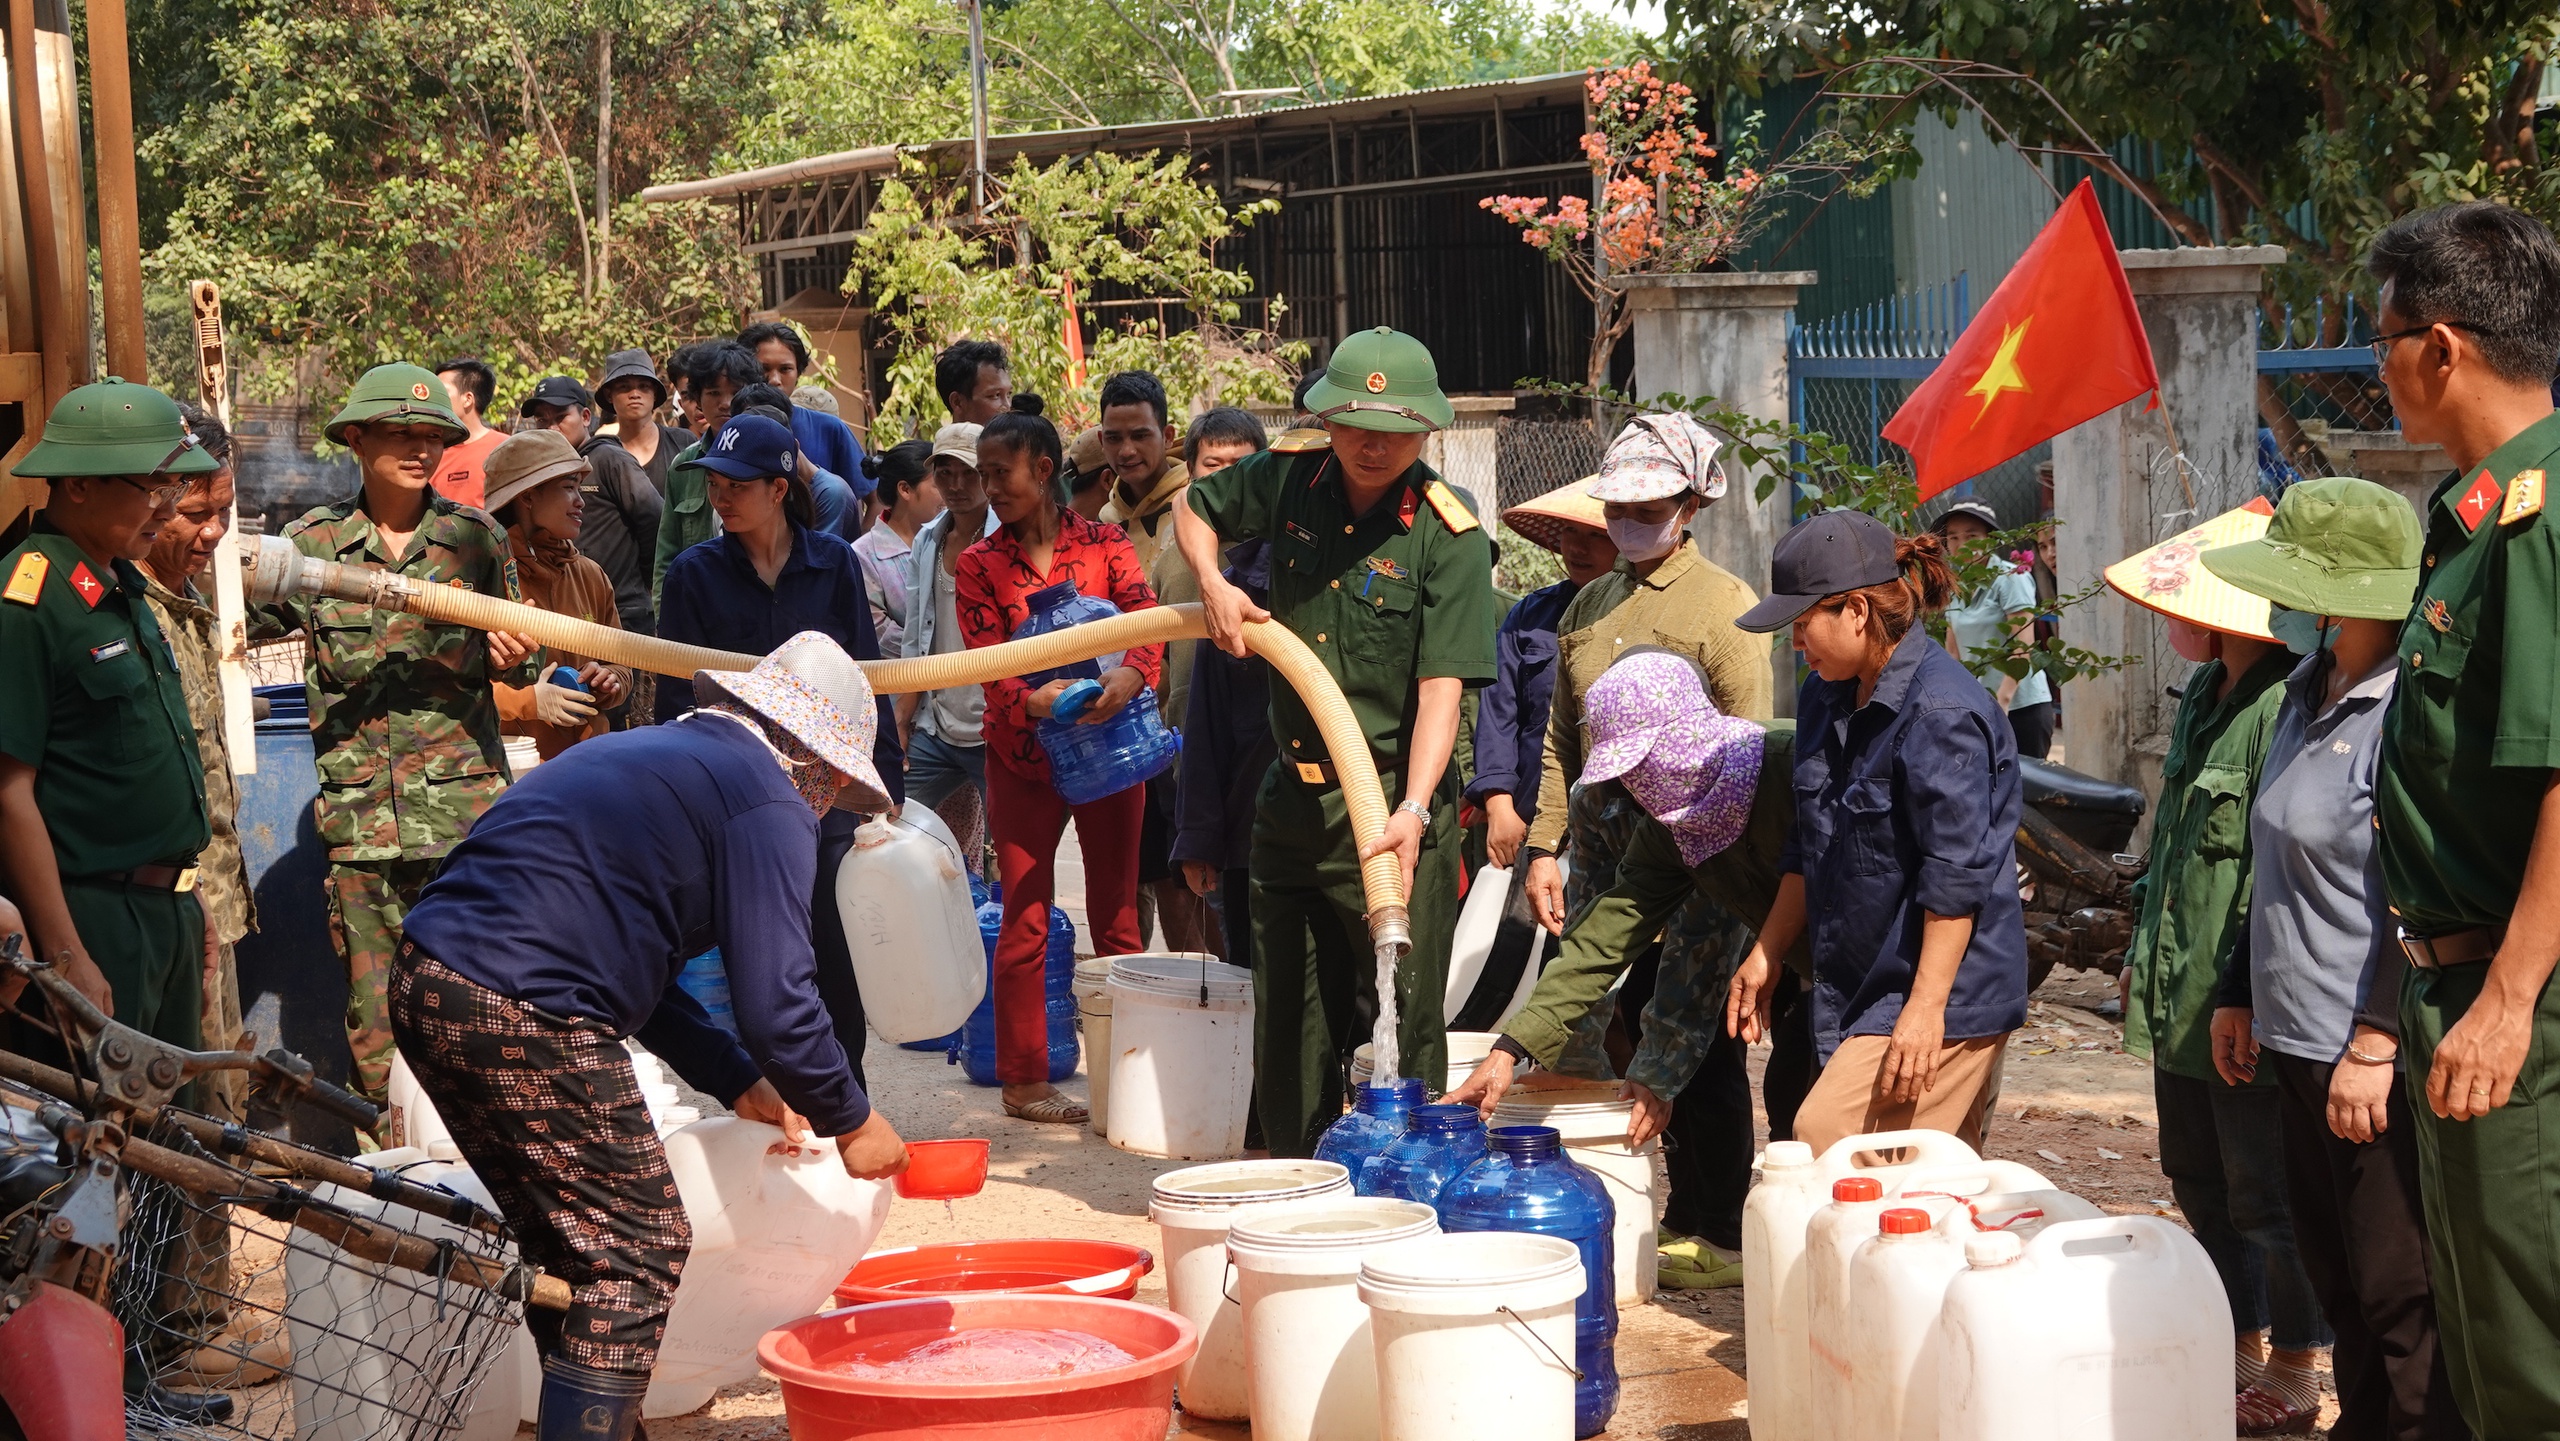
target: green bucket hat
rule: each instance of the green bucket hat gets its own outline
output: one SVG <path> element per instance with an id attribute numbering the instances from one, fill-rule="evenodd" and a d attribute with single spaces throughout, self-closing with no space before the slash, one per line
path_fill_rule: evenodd
<path id="1" fill-rule="evenodd" d="M 345 446 L 345 431 L 352 426 L 376 422 L 441 425 L 453 443 L 467 439 L 467 430 L 450 408 L 443 384 L 437 375 L 413 364 L 395 363 L 377 366 L 364 373 L 351 389 L 342 407 L 323 429 L 327 440 Z"/>
<path id="2" fill-rule="evenodd" d="M 1324 374 L 1307 392 L 1305 406 L 1318 419 L 1362 429 L 1400 433 L 1429 432 L 1451 425 L 1455 411 L 1437 383 L 1436 366 L 1426 346 L 1411 336 L 1383 326 L 1347 337 L 1331 356 Z"/>
<path id="3" fill-rule="evenodd" d="M 206 473 L 220 469 L 220 463 L 205 451 L 185 427 L 176 403 L 158 389 L 110 377 L 69 391 L 52 409 L 41 439 L 11 472 L 19 477 L 44 478 Z"/>
<path id="4" fill-rule="evenodd" d="M 2417 515 L 2407 500 L 2383 486 L 2358 478 L 2330 477 L 2297 483 L 2286 491 L 2264 535 L 2257 540 L 2204 552 L 2201 563 L 2222 581 L 2291 609 L 2328 617 L 2397 621 L 2407 617 L 2418 585 L 2423 542 Z"/>

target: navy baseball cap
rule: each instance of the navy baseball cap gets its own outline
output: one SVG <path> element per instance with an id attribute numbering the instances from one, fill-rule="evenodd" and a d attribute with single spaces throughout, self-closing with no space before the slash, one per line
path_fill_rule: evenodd
<path id="1" fill-rule="evenodd" d="M 1837 510 L 1822 513 L 1793 528 L 1777 545 L 1772 556 L 1771 593 L 1733 622 L 1742 630 L 1761 633 L 1783 630 L 1823 598 L 1899 578 L 1894 531 L 1864 512 Z"/>
<path id="2" fill-rule="evenodd" d="M 732 418 L 716 432 L 696 463 L 709 470 L 736 479 L 787 478 L 797 475 L 799 450 L 789 427 L 768 417 L 749 414 Z"/>

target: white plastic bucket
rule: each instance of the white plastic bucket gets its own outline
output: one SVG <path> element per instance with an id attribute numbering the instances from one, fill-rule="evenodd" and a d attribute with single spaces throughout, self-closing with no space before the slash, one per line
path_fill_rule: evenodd
<path id="1" fill-rule="evenodd" d="M 1946 1287 L 1940 1322 L 1938 1435 L 1945 1441 L 2008 1441 L 2064 1437 L 2077 1441 L 2133 1441 L 2137 1438 L 2218 1436 L 2228 1432 L 2234 1383 L 2230 1313 L 2215 1271 L 2198 1241 L 2158 1216 L 2114 1216 L 2049 1225 L 2022 1245 L 2013 1235 L 1983 1234 L 1967 1240 L 1964 1269 Z"/>
<path id="2" fill-rule="evenodd" d="M 876 817 L 857 830 L 835 878 L 834 891 L 868 1025 L 883 1039 L 895 1043 L 933 1039 L 959 1029 L 985 995 L 988 973 L 962 856 L 938 818 L 931 828 L 902 815 Z"/>
<path id="3" fill-rule="evenodd" d="M 1335 1197 L 1252 1209 L 1232 1227 L 1226 1242 L 1244 1329 L 1250 1424 L 1256 1441 L 1370 1441 L 1378 1435 L 1378 1385 L 1370 1313 L 1356 1289 L 1363 1260 L 1383 1246 L 1438 1233 L 1436 1213 L 1427 1205 L 1394 1198 Z"/>
<path id="4" fill-rule="evenodd" d="M 1161 1255 L 1170 1308 L 1190 1321 L 1200 1334 L 1200 1345 L 1177 1379 L 1184 1412 L 1210 1419 L 1242 1420 L 1249 1414 L 1242 1309 L 1226 1296 L 1227 1239 L 1231 1224 L 1256 1207 L 1349 1194 L 1350 1174 L 1341 1164 L 1311 1160 L 1273 1159 L 1229 1162 L 1176 1170 L 1156 1178 L 1149 1216 L 1159 1226 Z"/>
<path id="5" fill-rule="evenodd" d="M 520 779 L 541 763 L 541 757 L 536 740 L 528 736 L 503 736 L 502 747 L 512 778 Z"/>
<path id="6" fill-rule="evenodd" d="M 1097 1136 L 1109 1137 L 1107 1113 L 1112 1065 L 1112 1014 L 1108 983 L 1114 956 L 1080 959 L 1074 968 L 1073 992 L 1077 1005 L 1087 1070 L 1089 1127 Z"/>
<path id="7" fill-rule="evenodd" d="M 1358 1293 L 1371 1312 L 1378 1372 L 1380 1441 L 1567 1441 L 1575 1434 L 1574 1305 L 1586 1284 L 1577 1249 L 1561 1238 L 1513 1232 L 1444 1233 L 1374 1251 L 1363 1264 Z"/>
<path id="8" fill-rule="evenodd" d="M 1107 988 L 1112 1014 L 1109 1143 L 1132 1154 L 1174 1160 L 1214 1160 L 1242 1156 L 1252 1090 L 1254 1021 L 1252 972 L 1204 957 L 1159 954 L 1114 957 Z"/>
<path id="9" fill-rule="evenodd" d="M 1601 1176 L 1615 1208 L 1614 1244 L 1616 1299 L 1621 1306 L 1649 1301 L 1658 1286 L 1658 1138 L 1635 1150 L 1627 1144 L 1634 1116 L 1634 1103 L 1618 1099 L 1614 1085 L 1550 1089 L 1513 1088 L 1496 1108 L 1490 1125 L 1530 1125 L 1556 1128 L 1571 1159 Z"/>
<path id="10" fill-rule="evenodd" d="M 1445 1041 L 1446 1063 L 1444 1083 L 1433 1091 L 1436 1096 L 1459 1086 L 1490 1053 L 1500 1035 L 1486 1032 L 1447 1032 Z M 1355 1087 L 1373 1082 L 1375 1069 L 1372 1044 L 1363 1043 L 1355 1049 L 1350 1068 L 1350 1083 Z"/>
<path id="11" fill-rule="evenodd" d="M 410 1148 L 437 1162 L 458 1162 L 461 1156 L 449 1130 L 402 1054 L 394 1050 L 386 1087 L 390 1123 L 388 1136 L 395 1148 Z"/>

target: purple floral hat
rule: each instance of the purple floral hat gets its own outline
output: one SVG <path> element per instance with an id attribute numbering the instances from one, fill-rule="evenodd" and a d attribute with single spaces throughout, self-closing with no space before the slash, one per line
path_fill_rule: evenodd
<path id="1" fill-rule="evenodd" d="M 1722 715 L 1709 695 L 1700 668 L 1687 657 L 1657 647 L 1631 651 L 1608 668 L 1585 695 L 1584 716 L 1593 743 L 1581 777 L 1585 783 L 1617 779 L 1644 810 L 1672 832 L 1685 863 L 1693 867 L 1731 846 L 1748 823 L 1759 777 L 1767 732 L 1752 721 Z"/>
<path id="2" fill-rule="evenodd" d="M 878 720 L 874 693 L 862 668 L 833 639 L 818 631 L 804 631 L 793 636 L 747 672 L 697 670 L 694 685 L 743 705 L 795 737 L 828 764 L 851 779 L 836 803 L 837 809 L 877 815 L 890 807 L 886 788 L 872 758 Z"/>

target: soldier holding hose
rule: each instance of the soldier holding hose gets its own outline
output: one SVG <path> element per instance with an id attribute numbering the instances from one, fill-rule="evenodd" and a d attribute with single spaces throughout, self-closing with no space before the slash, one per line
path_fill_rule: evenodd
<path id="1" fill-rule="evenodd" d="M 1347 338 L 1307 396 L 1324 438 L 1284 438 L 1280 446 L 1195 482 L 1176 516 L 1178 544 L 1201 585 L 1210 639 L 1241 656 L 1246 622 L 1276 618 L 1310 647 L 1341 686 L 1395 807 L 1382 836 L 1365 849 L 1355 843 L 1339 776 L 1306 703 L 1289 687 L 1272 688 L 1272 723 L 1279 754 L 1259 796 L 1251 862 L 1256 963 L 1256 1107 L 1274 1156 L 1305 1156 L 1342 1103 L 1342 1056 L 1367 1033 L 1377 1002 L 1359 864 L 1370 854 L 1396 853 L 1405 871 L 1413 947 L 1396 972 L 1401 1074 L 1437 1079 L 1444 1073 L 1442 990 L 1458 895 L 1458 775 L 1450 769 L 1463 690 L 1493 680 L 1498 609 L 1491 583 L 1492 546 L 1476 516 L 1419 458 L 1427 435 L 1453 419 L 1429 353 L 1416 339 L 1383 327 Z M 1271 607 L 1266 611 L 1221 576 L 1219 546 L 1251 538 L 1272 545 Z"/>

